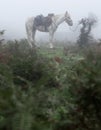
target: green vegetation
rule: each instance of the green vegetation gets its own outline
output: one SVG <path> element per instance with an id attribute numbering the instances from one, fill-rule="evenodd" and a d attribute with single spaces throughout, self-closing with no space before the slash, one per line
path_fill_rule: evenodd
<path id="1" fill-rule="evenodd" d="M 67 46 L 67 48 L 62 48 L 56 47 L 53 51 L 53 49 L 44 48 L 40 48 L 36 51 L 30 48 L 29 48 L 28 44 L 26 40 L 22 40 L 20 41 L 10 41 L 6 44 L 2 44 L 0 47 L 0 130 L 101 130 L 101 69 L 101 45 L 97 43 L 86 48 L 80 48 L 75 45 L 71 46 Z"/>

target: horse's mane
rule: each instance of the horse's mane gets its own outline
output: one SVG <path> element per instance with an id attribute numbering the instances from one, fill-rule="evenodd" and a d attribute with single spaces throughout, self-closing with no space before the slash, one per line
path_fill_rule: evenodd
<path id="1" fill-rule="evenodd" d="M 62 17 L 64 14 L 57 14 L 52 17 L 55 21 L 56 20 Z"/>

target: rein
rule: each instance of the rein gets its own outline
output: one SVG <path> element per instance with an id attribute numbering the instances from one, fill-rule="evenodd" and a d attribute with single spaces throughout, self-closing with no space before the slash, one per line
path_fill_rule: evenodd
<path id="1" fill-rule="evenodd" d="M 73 30 L 70 26 L 69 29 L 74 32 L 78 29 L 79 25 L 78 23 L 77 25 Z"/>

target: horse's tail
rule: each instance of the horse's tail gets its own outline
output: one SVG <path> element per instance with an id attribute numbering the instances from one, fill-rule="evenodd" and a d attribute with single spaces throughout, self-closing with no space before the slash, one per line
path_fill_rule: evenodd
<path id="1" fill-rule="evenodd" d="M 27 21 L 25 24 L 26 33 L 28 34 L 28 30 Z"/>

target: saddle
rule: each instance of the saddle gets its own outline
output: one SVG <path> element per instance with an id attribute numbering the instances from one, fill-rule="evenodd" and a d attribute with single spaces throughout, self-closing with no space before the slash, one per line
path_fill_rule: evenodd
<path id="1" fill-rule="evenodd" d="M 43 15 L 39 15 L 35 17 L 34 21 L 34 25 L 37 27 L 38 26 L 44 26 L 46 31 L 47 31 L 47 27 L 49 27 L 52 23 L 52 17 L 55 15 L 53 14 L 48 14 L 48 16 L 44 17 Z"/>

